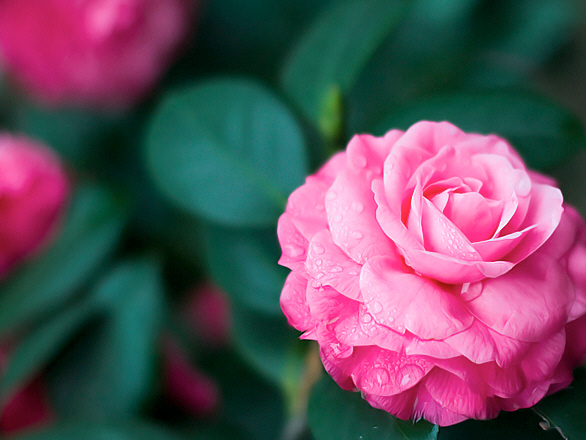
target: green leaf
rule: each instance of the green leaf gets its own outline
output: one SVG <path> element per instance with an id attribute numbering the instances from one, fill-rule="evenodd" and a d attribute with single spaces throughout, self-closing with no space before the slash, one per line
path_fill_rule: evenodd
<path id="1" fill-rule="evenodd" d="M 381 135 L 393 128 L 406 129 L 416 122 L 423 120 L 439 121 L 447 120 L 467 132 L 476 132 L 484 134 L 495 134 L 508 140 L 521 154 L 529 167 L 544 170 L 550 169 L 566 160 L 571 154 L 584 147 L 585 133 L 581 122 L 571 113 L 541 97 L 529 93 L 518 92 L 495 91 L 473 94 L 460 94 L 421 100 L 416 103 L 394 112 L 377 125 L 373 133 Z"/>
<path id="2" fill-rule="evenodd" d="M 354 440 L 358 439 L 369 440 L 433 440 L 437 438 L 438 427 L 425 421 L 415 423 L 398 419 L 383 411 L 374 408 L 361 398 L 360 393 L 342 390 L 329 376 L 325 375 L 314 387 L 310 397 L 308 409 L 308 422 L 311 430 L 316 440 Z"/>
<path id="3" fill-rule="evenodd" d="M 299 333 L 288 325 L 284 316 L 269 316 L 249 310 L 234 303 L 233 312 L 233 321 L 234 335 L 236 346 L 242 354 L 256 370 L 279 386 L 284 386 L 292 367 L 289 363 L 298 361 L 296 354 L 297 347 L 303 342 L 299 340 Z"/>
<path id="4" fill-rule="evenodd" d="M 300 128 L 288 109 L 270 92 L 256 83 L 239 79 L 222 79 L 209 82 L 175 92 L 164 101 L 156 113 L 150 127 L 147 143 L 147 159 L 151 174 L 157 186 L 169 199 L 190 212 L 224 224 L 236 226 L 266 225 L 273 224 L 284 208 L 289 193 L 302 184 L 308 170 L 305 145 Z"/>
<path id="5" fill-rule="evenodd" d="M 281 254 L 274 229 L 239 230 L 210 226 L 206 227 L 207 235 L 207 242 L 210 270 L 214 279 L 234 300 L 258 312 L 282 315 L 279 302 L 280 295 L 288 270 L 278 265 L 277 262 Z"/>
<path id="6" fill-rule="evenodd" d="M 163 306 L 163 293 L 159 263 L 144 258 L 121 262 L 98 284 L 92 297 L 96 303 L 110 309 L 105 317 L 87 330 L 55 364 L 50 372 L 50 387 L 53 401 L 59 415 L 65 419 L 77 417 L 86 420 L 103 420 L 118 419 L 136 413 L 149 392 L 155 372 L 154 368 Z"/>
<path id="7" fill-rule="evenodd" d="M 336 94 L 344 95 L 351 89 L 368 60 L 382 41 L 400 21 L 409 2 L 401 0 L 353 0 L 335 4 L 321 15 L 298 43 L 287 59 L 282 75 L 282 82 L 284 89 L 306 117 L 320 128 L 323 135 L 332 141 L 332 129 L 341 125 L 341 113 L 336 121 L 332 112 L 332 103 L 338 101 Z"/>
<path id="8" fill-rule="evenodd" d="M 13 392 L 21 388 L 27 381 L 42 370 L 45 366 L 55 355 L 71 338 L 75 332 L 88 318 L 93 310 L 86 301 L 77 304 L 62 312 L 45 324 L 37 328 L 17 345 L 16 349 L 12 352 L 0 382 L 0 402 L 4 401 L 11 396 Z"/>
<path id="9" fill-rule="evenodd" d="M 35 106 L 28 103 L 23 103 L 23 99 L 16 99 L 11 123 L 12 129 L 43 141 L 57 151 L 60 157 L 76 166 L 77 168 L 89 165 L 97 158 L 103 147 L 98 144 L 105 134 L 112 129 L 116 122 L 113 118 L 107 118 L 103 113 L 93 112 L 77 109 L 48 109 Z"/>
<path id="10" fill-rule="evenodd" d="M 544 419 L 552 429 L 559 429 L 568 440 L 581 440 L 586 432 L 586 419 L 583 414 L 586 414 L 586 401 L 583 399 L 586 394 L 586 370 L 582 368 L 574 371 L 575 381 L 566 389 L 558 392 L 544 399 L 534 407 L 534 411 Z"/>
<path id="11" fill-rule="evenodd" d="M 440 427 L 438 440 L 459 440 L 463 439 L 486 440 L 498 440 L 502 439 L 511 440 L 563 440 L 555 430 L 545 430 L 540 424 L 541 420 L 531 409 L 523 409 L 513 412 L 503 412 L 495 419 L 483 421 L 479 420 L 469 420 L 450 426 L 444 427 Z"/>
<path id="12" fill-rule="evenodd" d="M 114 194 L 105 188 L 91 185 L 82 185 L 76 191 L 60 234 L 54 243 L 35 260 L 29 262 L 18 270 L 0 286 L 0 334 L 29 325 L 57 308 L 68 300 L 115 248 L 128 216 L 128 208 Z"/>

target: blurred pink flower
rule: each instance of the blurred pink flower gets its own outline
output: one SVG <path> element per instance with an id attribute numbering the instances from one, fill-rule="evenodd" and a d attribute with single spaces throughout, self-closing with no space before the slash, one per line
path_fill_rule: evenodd
<path id="1" fill-rule="evenodd" d="M 180 408 L 192 417 L 203 417 L 211 415 L 217 410 L 220 402 L 220 392 L 214 381 L 191 364 L 186 355 L 177 342 L 168 337 L 163 340 L 163 356 L 164 392 L 167 397 Z"/>
<path id="2" fill-rule="evenodd" d="M 0 4 L 0 50 L 5 70 L 36 98 L 48 104 L 68 104 L 114 108 L 126 108 L 142 98 L 154 85 L 172 60 L 178 48 L 187 36 L 192 19 L 193 0 L 2 0 Z"/>
<path id="3" fill-rule="evenodd" d="M 230 305 L 225 293 L 216 286 L 211 284 L 205 284 L 192 290 L 188 295 L 186 309 L 186 318 L 196 337 L 207 345 L 220 346 L 226 345 L 229 341 L 231 336 L 231 316 Z"/>
<path id="4" fill-rule="evenodd" d="M 354 136 L 345 152 L 337 154 L 290 196 L 287 208 L 279 220 L 278 233 L 283 252 L 280 263 L 292 269 L 281 294 L 281 306 L 291 325 L 305 333 L 301 337 L 318 341 L 324 367 L 343 389 L 358 390 L 369 403 L 403 419 L 422 417 L 440 425 L 450 425 L 468 418 L 483 419 L 495 417 L 501 409 L 509 411 L 530 406 L 572 382 L 572 370 L 584 360 L 586 349 L 586 223 L 572 207 L 563 204 L 562 194 L 551 179 L 526 169 L 519 155 L 500 137 L 465 133 L 449 123 L 419 122 L 405 132 L 394 130 L 379 138 L 367 135 Z"/>
<path id="5" fill-rule="evenodd" d="M 38 378 L 17 392 L 4 404 L 0 410 L 0 434 L 12 434 L 16 432 L 39 427 L 49 424 L 54 420 L 55 416 L 49 403 L 48 395 L 43 378 Z M 0 352 L 0 372 L 5 361 L 4 354 Z"/>
<path id="6" fill-rule="evenodd" d="M 0 132 L 0 276 L 4 275 L 19 261 L 35 252 L 44 244 L 56 227 L 56 223 L 64 210 L 69 191 L 69 185 L 60 161 L 52 151 L 34 140 L 21 136 L 16 136 Z"/>

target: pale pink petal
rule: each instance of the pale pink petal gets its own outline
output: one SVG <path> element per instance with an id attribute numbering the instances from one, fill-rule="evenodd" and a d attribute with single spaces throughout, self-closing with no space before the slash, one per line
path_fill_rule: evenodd
<path id="1" fill-rule="evenodd" d="M 404 133 L 399 130 L 392 130 L 386 133 L 384 137 L 376 137 L 369 135 L 355 135 L 349 142 L 346 150 L 347 154 L 348 164 L 356 171 L 366 170 L 370 171 L 369 176 L 374 175 L 380 176 L 384 162 L 391 150 L 394 144 Z"/>
<path id="2" fill-rule="evenodd" d="M 282 254 L 278 262 L 281 265 L 295 271 L 304 271 L 305 261 L 307 255 L 308 241 L 301 233 L 293 223 L 293 217 L 286 212 L 280 216 L 277 227 L 277 233 L 280 244 L 282 250 Z"/>
<path id="3" fill-rule="evenodd" d="M 347 297 L 358 301 L 362 300 L 359 284 L 359 276 L 362 266 L 351 259 L 338 247 L 333 243 L 331 235 L 328 230 L 324 230 L 315 235 L 312 239 L 309 248 L 305 265 L 308 273 L 312 279 L 321 284 L 331 286 L 338 292 Z"/>
<path id="4" fill-rule="evenodd" d="M 509 254 L 505 256 L 506 260 L 516 263 L 520 262 L 532 253 L 544 243 L 552 234 L 558 225 L 563 211 L 563 198 L 560 190 L 554 187 L 535 183 L 532 185 L 531 194 L 531 202 L 523 224 L 524 227 L 536 225 Z M 506 229 L 502 232 L 508 232 Z"/>
<path id="5" fill-rule="evenodd" d="M 507 261 L 496 261 L 492 262 L 478 261 L 468 261 L 462 260 L 442 254 L 423 250 L 406 249 L 400 249 L 404 256 L 406 264 L 414 269 L 421 274 L 444 283 L 450 284 L 473 283 L 486 278 L 491 278 L 498 277 L 508 272 L 515 265 Z"/>
<path id="6" fill-rule="evenodd" d="M 307 279 L 296 271 L 292 271 L 288 276 L 285 282 L 280 298 L 281 309 L 287 318 L 290 325 L 301 331 L 305 331 L 311 327 L 314 321 L 310 312 L 306 297 L 307 283 Z"/>
<path id="7" fill-rule="evenodd" d="M 395 252 L 393 243 L 386 237 L 376 220 L 375 212 L 376 208 L 373 195 L 370 187 L 370 183 L 365 176 L 366 171 L 357 172 L 341 171 L 326 195 L 326 208 L 329 226 L 334 243 L 350 256 L 355 261 L 362 264 L 369 258 L 379 255 L 388 255 Z"/>
<path id="8" fill-rule="evenodd" d="M 406 273 L 397 261 L 389 258 L 381 257 L 376 257 L 371 259 L 365 264 L 361 273 L 360 284 L 365 303 L 369 311 L 377 322 L 401 333 L 407 330 L 423 339 L 442 339 L 465 329 L 472 323 L 473 319 L 459 300 L 450 292 L 446 291 L 438 284 L 414 274 Z"/>
<path id="9" fill-rule="evenodd" d="M 468 309 L 485 324 L 497 332 L 509 337 L 529 342 L 536 342 L 548 337 L 564 325 L 567 319 L 571 302 L 574 296 L 574 292 L 569 278 L 562 267 L 545 255 L 535 254 L 504 275 L 484 281 L 482 294 L 467 303 Z"/>

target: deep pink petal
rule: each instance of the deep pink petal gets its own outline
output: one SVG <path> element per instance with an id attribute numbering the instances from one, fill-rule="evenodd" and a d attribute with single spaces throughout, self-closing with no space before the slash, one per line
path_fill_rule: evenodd
<path id="1" fill-rule="evenodd" d="M 366 393 L 385 396 L 398 394 L 414 386 L 433 368 L 433 364 L 423 358 L 415 356 L 407 356 L 388 350 L 382 349 L 375 347 L 368 348 L 364 347 L 359 350 L 368 350 L 368 354 L 362 358 L 362 362 L 352 373 L 352 377 L 357 387 Z"/>
<path id="2" fill-rule="evenodd" d="M 423 383 L 425 389 L 433 399 L 442 409 L 454 414 L 467 418 L 482 419 L 493 418 L 498 414 L 499 410 L 498 406 L 494 400 L 473 392 L 467 384 L 457 376 L 439 368 L 435 368 L 428 375 Z M 437 411 L 439 412 L 433 420 L 427 417 L 426 408 L 421 408 L 424 417 L 434 423 L 445 424 L 443 411 Z M 436 420 L 438 416 L 440 420 Z"/>

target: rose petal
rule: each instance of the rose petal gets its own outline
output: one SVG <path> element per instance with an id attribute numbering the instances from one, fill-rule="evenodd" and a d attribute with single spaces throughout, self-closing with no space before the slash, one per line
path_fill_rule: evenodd
<path id="1" fill-rule="evenodd" d="M 315 234 L 310 243 L 306 263 L 306 269 L 309 274 L 314 280 L 323 285 L 328 285 L 334 288 L 338 292 L 347 297 L 358 301 L 362 301 L 359 284 L 359 275 L 361 266 L 348 257 L 345 253 L 333 243 L 330 232 L 325 230 Z"/>
<path id="2" fill-rule="evenodd" d="M 377 175 L 381 175 L 383 163 L 390 152 L 394 144 L 404 133 L 399 130 L 392 130 L 386 133 L 384 137 L 375 137 L 367 134 L 359 135 L 355 135 L 349 142 L 347 148 L 347 157 L 348 163 L 356 172 L 365 169 Z"/>
<path id="3" fill-rule="evenodd" d="M 497 278 L 484 280 L 482 294 L 467 303 L 468 309 L 485 324 L 497 332 L 515 339 L 530 342 L 539 341 L 549 336 L 563 326 L 567 319 L 574 292 L 569 278 L 562 267 L 546 255 L 536 253 L 508 273 Z"/>
<path id="4" fill-rule="evenodd" d="M 365 171 L 357 173 L 342 170 L 326 194 L 326 208 L 329 226 L 334 243 L 358 263 L 363 263 L 369 258 L 379 255 L 388 255 L 396 252 L 392 243 L 385 235 L 377 222 L 375 213 L 376 207 L 370 186 L 370 182 L 366 179 Z"/>
<path id="5" fill-rule="evenodd" d="M 433 367 L 432 363 L 422 358 L 414 356 L 407 356 L 388 350 L 380 349 L 379 347 L 360 348 L 359 350 L 368 350 L 357 369 L 353 370 L 352 377 L 357 387 L 365 393 L 385 396 L 398 394 L 416 385 Z"/>
<path id="6" fill-rule="evenodd" d="M 535 226 L 504 259 L 517 263 L 523 260 L 541 246 L 552 234 L 560 222 L 563 210 L 563 198 L 560 190 L 551 186 L 536 183 L 532 185 L 531 194 L 531 202 L 522 227 Z"/>
<path id="7" fill-rule="evenodd" d="M 301 331 L 304 331 L 312 327 L 314 320 L 311 315 L 308 303 L 306 298 L 307 280 L 302 275 L 293 270 L 288 276 L 285 282 L 280 298 L 280 305 L 283 312 L 287 318 L 290 325 Z"/>
<path id="8" fill-rule="evenodd" d="M 465 357 L 476 364 L 480 364 L 494 361 L 501 367 L 517 364 L 531 347 L 531 343 L 522 341 L 504 336 L 496 332 L 477 320 L 474 320 L 471 326 L 464 331 L 456 334 L 444 339 L 445 343 Z"/>
<path id="9" fill-rule="evenodd" d="M 342 152 L 335 155 L 315 174 L 306 178 L 306 183 L 294 191 L 289 197 L 287 205 L 286 212 L 291 218 L 291 222 L 308 241 L 316 233 L 328 227 L 325 210 L 324 201 L 326 192 L 333 182 L 337 173 L 345 166 L 346 158 L 346 154 Z"/>
<path id="10" fill-rule="evenodd" d="M 437 368 L 430 372 L 423 382 L 422 392 L 419 394 L 424 398 L 424 402 L 430 402 L 425 397 L 424 388 L 428 392 L 430 397 L 438 404 L 440 408 L 436 417 L 430 417 L 430 408 L 421 408 L 422 405 L 417 405 L 421 410 L 426 418 L 433 423 L 446 424 L 445 416 L 444 414 L 446 410 L 461 417 L 479 419 L 493 418 L 498 414 L 499 410 L 498 406 L 494 400 L 473 392 L 470 388 L 463 380 L 456 376 L 441 369 Z M 448 422 L 451 422 L 452 417 L 448 417 Z"/>
<path id="11" fill-rule="evenodd" d="M 294 225 L 292 216 L 286 212 L 280 216 L 277 227 L 277 233 L 282 250 L 282 254 L 278 262 L 279 264 L 288 268 L 294 271 L 304 271 L 305 261 L 307 255 L 308 241 Z"/>
<path id="12" fill-rule="evenodd" d="M 413 274 L 405 273 L 405 269 L 401 267 L 401 263 L 391 258 L 383 257 L 376 257 L 369 260 L 363 267 L 360 278 L 360 287 L 368 310 L 377 322 L 401 333 L 408 331 L 424 339 L 442 339 L 461 331 L 471 325 L 473 318 L 457 298 L 431 281 Z"/>
<path id="13" fill-rule="evenodd" d="M 508 272 L 515 265 L 507 261 L 496 261 L 492 262 L 459 260 L 439 253 L 422 250 L 405 249 L 400 249 L 404 255 L 406 263 L 418 272 L 430 278 L 444 283 L 451 284 L 473 283 L 486 278 L 491 278 L 498 277 Z"/>

